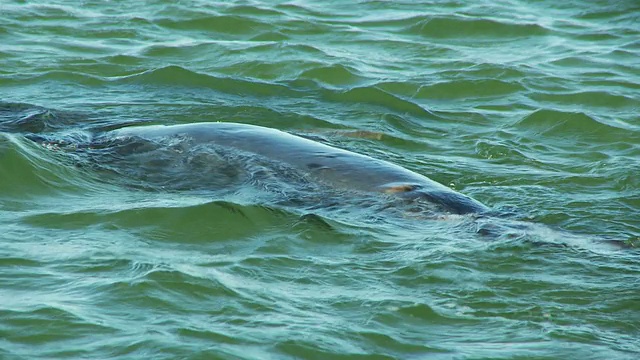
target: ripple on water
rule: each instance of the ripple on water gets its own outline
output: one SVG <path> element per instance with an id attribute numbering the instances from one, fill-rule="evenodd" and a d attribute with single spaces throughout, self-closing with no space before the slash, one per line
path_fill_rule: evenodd
<path id="1" fill-rule="evenodd" d="M 301 73 L 299 78 L 304 79 L 309 79 L 314 80 L 329 86 L 340 86 L 351 85 L 355 86 L 366 81 L 366 78 L 361 76 L 358 70 L 352 67 L 339 64 L 334 64 L 332 65 L 325 65 L 315 66 L 312 68 Z"/>
<path id="2" fill-rule="evenodd" d="M 486 79 L 480 80 L 462 80 L 443 82 L 421 87 L 416 96 L 427 99 L 472 99 L 492 97 L 500 98 L 506 95 L 522 92 L 526 89 L 517 82 L 509 82 L 501 80 Z"/>
<path id="3" fill-rule="evenodd" d="M 509 22 L 486 19 L 479 19 L 457 16 L 452 16 L 448 17 L 424 17 L 416 21 L 416 19 L 411 19 L 411 24 L 405 30 L 411 33 L 431 38 L 447 39 L 464 38 L 466 39 L 471 38 L 478 40 L 485 38 L 492 41 L 503 39 L 508 39 L 547 35 L 551 32 L 542 26 L 537 24 L 529 24 L 518 22 Z"/>
<path id="4" fill-rule="evenodd" d="M 165 67 L 147 71 L 117 80 L 122 83 L 137 84 L 147 84 L 160 86 L 165 85 L 179 86 L 189 88 L 206 88 L 211 89 L 229 94 L 261 96 L 291 96 L 297 92 L 285 86 L 276 83 L 260 81 L 260 82 L 234 77 L 224 77 L 195 72 L 179 66 L 173 65 Z"/>
<path id="5" fill-rule="evenodd" d="M 378 106 L 401 114 L 408 113 L 419 117 L 428 118 L 432 117 L 431 112 L 415 102 L 383 90 L 376 86 L 368 86 L 364 87 L 357 87 L 344 91 L 335 91 L 327 90 L 323 91 L 323 95 L 327 100 L 361 104 L 363 103 Z"/>
<path id="6" fill-rule="evenodd" d="M 583 112 L 569 112 L 546 109 L 541 109 L 535 111 L 521 119 L 513 125 L 514 128 L 525 133 L 530 136 L 535 137 L 543 137 L 561 138 L 575 142 L 603 143 L 608 142 L 616 142 L 618 139 L 627 137 L 628 132 L 623 128 L 617 127 L 602 121 Z"/>
<path id="7" fill-rule="evenodd" d="M 109 326 L 102 325 L 92 321 L 87 321 L 83 316 L 74 314 L 71 306 L 68 311 L 61 307 L 46 306 L 29 309 L 22 309 L 17 311 L 5 310 L 0 310 L 0 315 L 4 321 L 0 331 L 6 341 L 28 344 L 32 346 L 37 346 L 53 342 L 64 342 L 83 337 L 86 333 L 91 333 L 98 337 L 117 334 L 118 330 Z"/>
<path id="8" fill-rule="evenodd" d="M 251 34 L 257 31 L 266 32 L 272 27 L 262 21 L 253 20 L 243 16 L 225 15 L 210 15 L 208 16 L 199 16 L 195 19 L 191 18 L 177 19 L 173 16 L 161 19 L 154 19 L 154 23 L 159 26 L 173 30 L 190 31 L 196 31 L 208 33 L 227 34 L 231 35 L 246 34 Z"/>

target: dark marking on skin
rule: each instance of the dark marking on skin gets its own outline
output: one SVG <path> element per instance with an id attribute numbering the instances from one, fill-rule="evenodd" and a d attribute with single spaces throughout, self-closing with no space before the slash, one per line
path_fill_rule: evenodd
<path id="1" fill-rule="evenodd" d="M 316 163 L 311 163 L 307 164 L 307 166 L 309 169 L 316 169 L 323 168 L 326 166 Z"/>

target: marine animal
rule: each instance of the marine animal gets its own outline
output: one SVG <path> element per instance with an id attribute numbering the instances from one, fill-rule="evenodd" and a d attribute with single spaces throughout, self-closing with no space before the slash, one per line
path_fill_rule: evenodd
<path id="1" fill-rule="evenodd" d="M 327 145 L 316 141 L 271 128 L 245 124 L 224 122 L 209 122 L 177 125 L 155 125 L 126 127 L 107 132 L 105 136 L 118 139 L 133 137 L 152 141 L 174 137 L 188 137 L 198 144 L 209 143 L 253 154 L 286 164 L 300 171 L 312 180 L 340 189 L 364 192 L 378 192 L 396 195 L 408 199 L 423 199 L 438 206 L 444 211 L 455 214 L 484 213 L 490 209 L 476 200 L 455 191 L 422 175 L 390 162 Z"/>

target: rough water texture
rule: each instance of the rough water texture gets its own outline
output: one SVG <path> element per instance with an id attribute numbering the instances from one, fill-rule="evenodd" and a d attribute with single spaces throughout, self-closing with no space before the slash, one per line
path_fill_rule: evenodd
<path id="1" fill-rule="evenodd" d="M 5 1 L 0 2 L 0 340 L 0 359 L 522 359 L 636 359 L 640 354 L 640 253 L 604 245 L 603 239 L 630 239 L 631 244 L 640 237 L 640 4 L 636 1 L 294 1 Z M 480 200 L 506 216 L 500 219 L 422 218 L 419 210 L 316 186 L 290 188 L 291 178 L 277 166 L 188 147 L 176 158 L 176 143 L 161 147 L 155 158 L 128 156 L 92 149 L 102 162 L 89 161 L 85 152 L 70 148 L 92 129 L 111 129 L 134 124 L 182 124 L 205 121 L 231 121 L 275 128 L 312 137 L 338 147 L 393 162 Z M 30 133 L 71 142 L 42 144 L 29 140 Z M 499 237 L 487 241 L 480 229 L 505 228 Z M 525 231 L 511 224 L 530 223 Z M 211 179 L 216 188 L 201 185 Z"/>

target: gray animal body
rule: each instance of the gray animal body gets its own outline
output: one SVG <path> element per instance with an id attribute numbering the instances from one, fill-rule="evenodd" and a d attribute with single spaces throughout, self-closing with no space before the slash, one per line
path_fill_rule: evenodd
<path id="1" fill-rule="evenodd" d="M 159 125 L 126 127 L 109 132 L 107 136 L 122 137 L 137 137 L 150 140 L 174 137 L 187 137 L 199 144 L 209 143 L 265 157 L 271 160 L 281 162 L 298 170 L 311 179 L 339 189 L 367 192 L 379 192 L 391 194 L 410 199 L 420 198 L 437 205 L 445 211 L 456 214 L 483 213 L 489 210 L 485 205 L 426 177 L 390 162 L 330 146 L 315 141 L 274 129 L 259 126 L 235 123 L 215 122 L 165 126 Z"/>

